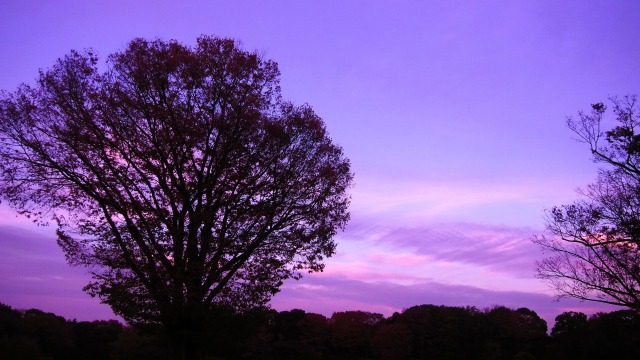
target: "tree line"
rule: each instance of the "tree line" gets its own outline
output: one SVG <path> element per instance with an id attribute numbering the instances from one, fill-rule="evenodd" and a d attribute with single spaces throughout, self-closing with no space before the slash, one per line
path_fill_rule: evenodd
<path id="1" fill-rule="evenodd" d="M 258 360 L 287 359 L 507 359 L 637 359 L 640 355 L 640 314 L 631 310 L 621 310 L 608 313 L 598 313 L 588 317 L 580 312 L 565 312 L 557 316 L 549 334 L 546 321 L 528 308 L 513 309 L 502 306 L 487 308 L 417 305 L 385 318 L 382 314 L 363 311 L 336 312 L 330 317 L 297 309 L 279 312 L 271 309 L 255 309 L 241 313 L 223 309 L 213 310 L 206 319 L 203 331 L 195 335 L 203 359 L 254 359 Z M 152 359 L 171 359 L 165 331 L 159 325 L 124 325 L 115 320 L 81 321 L 71 320 L 36 309 L 19 311 L 0 303 L 0 353 L 12 359 L 93 359 L 97 360 Z"/>

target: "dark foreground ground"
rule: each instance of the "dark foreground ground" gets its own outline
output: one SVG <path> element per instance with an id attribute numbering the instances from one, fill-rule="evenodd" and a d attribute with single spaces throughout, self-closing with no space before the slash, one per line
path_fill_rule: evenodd
<path id="1" fill-rule="evenodd" d="M 582 313 L 569 312 L 559 315 L 549 335 L 547 323 L 527 308 L 515 309 L 497 307 L 481 310 L 471 307 L 454 307 L 421 305 L 410 308 L 386 318 L 380 314 L 358 311 L 334 313 L 331 318 L 298 310 L 278 312 L 271 310 L 257 310 L 251 313 L 238 314 L 222 311 L 212 313 L 210 324 L 195 336 L 201 342 L 203 359 L 254 359 L 258 360 L 295 359 L 509 359 L 640 359 L 640 314 L 629 310 L 596 314 L 588 318 Z M 166 340 L 160 327 L 147 325 L 124 325 L 116 321 L 77 322 L 35 309 L 18 311 L 0 303 L 0 359 L 169 359 Z"/>

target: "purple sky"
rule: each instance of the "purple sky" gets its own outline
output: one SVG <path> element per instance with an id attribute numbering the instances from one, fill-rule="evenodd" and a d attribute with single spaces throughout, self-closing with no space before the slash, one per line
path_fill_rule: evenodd
<path id="1" fill-rule="evenodd" d="M 297 308 L 329 315 L 334 311 L 367 310 L 388 314 L 418 304 L 530 307 L 553 325 L 554 316 L 569 309 L 590 313 L 613 308 L 570 300 L 555 301 L 545 284 L 534 278 L 534 262 L 542 256 L 529 239 L 543 230 L 543 208 L 573 201 L 576 189 L 596 178 L 587 148 L 573 140 L 563 118 L 613 95 L 640 93 L 640 1 L 362 1 L 120 1 L 0 1 L 0 89 L 14 90 L 20 82 L 33 82 L 39 68 L 46 68 L 71 49 L 93 48 L 103 57 L 126 46 L 133 37 L 175 39 L 191 45 L 201 33 L 239 39 L 246 50 L 258 50 L 281 65 L 283 97 L 298 103 L 310 103 L 351 160 L 356 184 L 352 191 L 351 224 L 338 237 L 338 254 L 329 260 L 325 272 L 286 283 L 271 304 L 278 310 Z M 88 279 L 82 269 L 68 267 L 54 241 L 53 228 L 37 228 L 0 204 L 0 301 L 19 308 L 36 307 L 83 321 L 113 317 L 109 308 L 80 291 Z"/>

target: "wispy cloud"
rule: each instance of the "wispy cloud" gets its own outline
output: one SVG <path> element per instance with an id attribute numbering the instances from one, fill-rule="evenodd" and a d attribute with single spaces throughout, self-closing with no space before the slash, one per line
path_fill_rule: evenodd
<path id="1" fill-rule="evenodd" d="M 406 226 L 381 223 L 369 219 L 357 218 L 341 237 L 338 251 L 343 251 L 343 256 L 349 256 L 353 258 L 360 258 L 362 262 L 374 266 L 395 264 L 398 268 L 418 266 L 424 263 L 461 264 L 482 267 L 495 272 L 505 273 L 518 278 L 533 278 L 533 267 L 536 259 L 540 257 L 539 249 L 530 241 L 531 237 L 540 231 L 525 227 L 512 227 L 471 223 L 427 223 L 420 225 Z M 369 259 L 364 259 L 365 254 Z"/>
<path id="2" fill-rule="evenodd" d="M 569 201 L 574 197 L 575 182 L 542 174 L 538 177 L 531 176 L 496 179 L 475 179 L 445 176 L 437 180 L 431 179 L 408 178 L 392 175 L 379 175 L 365 174 L 357 178 L 358 183 L 353 190 L 352 212 L 361 216 L 371 217 L 378 216 L 407 225 L 428 221 L 459 221 L 463 219 L 472 222 L 495 223 L 506 223 L 514 225 L 540 226 L 542 210 L 546 207 Z"/>

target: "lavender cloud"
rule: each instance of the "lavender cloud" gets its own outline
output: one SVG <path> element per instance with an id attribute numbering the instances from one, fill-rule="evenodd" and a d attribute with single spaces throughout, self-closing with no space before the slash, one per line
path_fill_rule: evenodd
<path id="1" fill-rule="evenodd" d="M 426 223 L 422 225 L 406 226 L 400 225 L 396 226 L 373 221 L 369 219 L 355 219 L 343 235 L 344 241 L 355 240 L 364 242 L 373 246 L 383 246 L 412 252 L 417 255 L 429 256 L 432 260 L 436 260 L 474 265 L 485 267 L 495 271 L 506 273 L 518 278 L 533 278 L 535 260 L 540 259 L 540 251 L 530 240 L 533 235 L 542 231 L 524 227 L 512 227 L 497 225 L 459 222 L 455 223 Z"/>

